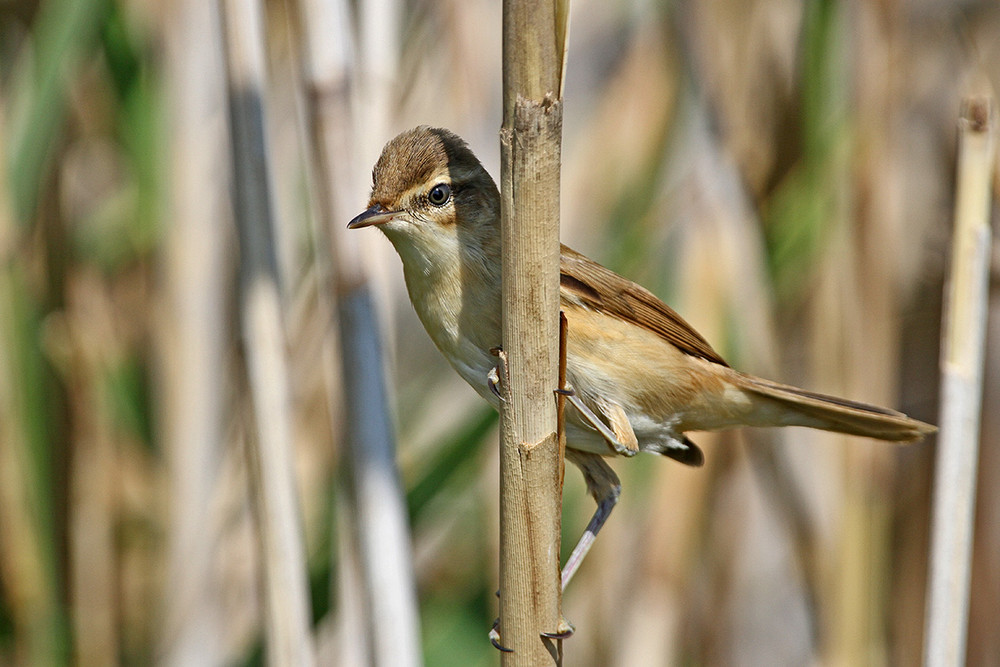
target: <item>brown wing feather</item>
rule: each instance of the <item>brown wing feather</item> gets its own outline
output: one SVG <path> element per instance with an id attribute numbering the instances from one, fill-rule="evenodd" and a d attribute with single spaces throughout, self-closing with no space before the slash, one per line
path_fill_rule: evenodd
<path id="1" fill-rule="evenodd" d="M 614 273 L 579 253 L 563 245 L 561 260 L 561 287 L 564 292 L 585 307 L 611 315 L 644 328 L 658 335 L 687 354 L 727 366 L 726 362 L 712 348 L 706 340 L 673 310 L 646 289 Z"/>

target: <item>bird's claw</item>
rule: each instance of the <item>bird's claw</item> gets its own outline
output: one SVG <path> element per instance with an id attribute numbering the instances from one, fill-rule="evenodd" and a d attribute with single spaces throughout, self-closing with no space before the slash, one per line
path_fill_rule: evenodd
<path id="1" fill-rule="evenodd" d="M 490 354 L 498 358 L 500 362 L 490 370 L 487 375 L 487 384 L 490 390 L 500 401 L 505 402 L 506 400 L 500 390 L 505 386 L 509 386 L 509 377 L 507 371 L 507 358 L 505 353 L 501 347 L 494 347 L 489 350 Z"/>
<path id="2" fill-rule="evenodd" d="M 542 632 L 541 636 L 546 638 L 559 640 L 571 637 L 575 633 L 575 628 L 565 618 L 561 618 L 557 630 L 553 632 Z M 513 652 L 513 649 L 503 646 L 500 642 L 500 636 L 499 632 L 500 618 L 498 617 L 494 622 L 489 634 L 491 644 L 498 650 L 502 652 Z M 498 589 L 495 594 L 497 598 L 501 597 Z"/>
<path id="3" fill-rule="evenodd" d="M 546 638 L 560 640 L 570 638 L 575 632 L 575 628 L 564 618 L 561 619 L 557 630 L 553 632 L 545 632 L 541 633 L 541 636 Z"/>
<path id="4" fill-rule="evenodd" d="M 559 640 L 567 639 L 575 633 L 575 628 L 564 619 L 562 619 L 557 630 L 553 632 L 544 632 L 540 633 L 542 637 L 550 639 Z M 498 617 L 494 622 L 489 634 L 491 644 L 498 650 L 502 652 L 514 652 L 513 649 L 503 646 L 500 642 L 499 628 L 500 620 Z"/>
<path id="5" fill-rule="evenodd" d="M 498 369 L 495 365 L 488 373 L 487 378 L 487 383 L 490 390 L 499 400 L 504 401 L 504 399 L 499 390 L 499 385 L 500 381 Z"/>
<path id="6" fill-rule="evenodd" d="M 489 633 L 489 637 L 492 645 L 498 650 L 502 652 L 513 652 L 513 649 L 503 646 L 500 642 L 500 638 L 499 629 L 500 620 L 498 617 L 494 622 L 492 627 Z"/>

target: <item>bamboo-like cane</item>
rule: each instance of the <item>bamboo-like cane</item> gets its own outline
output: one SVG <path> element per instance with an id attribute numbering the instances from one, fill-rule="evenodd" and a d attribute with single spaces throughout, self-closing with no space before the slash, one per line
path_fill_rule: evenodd
<path id="1" fill-rule="evenodd" d="M 503 246 L 502 371 L 500 525 L 500 643 L 509 650 L 502 653 L 502 665 L 557 665 L 562 663 L 562 643 L 557 637 L 563 629 L 558 555 L 561 519 L 561 468 L 554 389 L 558 386 L 559 342 L 559 182 L 561 138 L 561 93 L 566 31 L 566 3 L 507 0 L 503 4 L 504 120 L 501 137 L 502 242 Z"/>
<path id="2" fill-rule="evenodd" d="M 286 355 L 286 343 L 275 249 L 269 154 L 266 138 L 264 103 L 265 77 L 264 34 L 262 8 L 258 0 L 222 0 L 228 73 L 234 173 L 235 211 L 240 240 L 240 323 L 256 427 L 250 446 L 251 490 L 255 501 L 262 544 L 267 613 L 266 630 L 270 662 L 276 665 L 310 665 L 314 663 L 304 547 L 292 462 L 291 404 Z"/>
<path id="3" fill-rule="evenodd" d="M 346 233 L 345 222 L 354 216 L 364 197 L 353 176 L 362 171 L 355 161 L 355 135 L 351 107 L 354 86 L 351 76 L 356 70 L 353 54 L 349 3 L 303 0 L 302 12 L 308 94 L 309 143 L 312 149 L 318 214 L 314 229 L 320 265 L 328 265 L 338 305 L 346 423 L 346 465 L 351 473 L 351 501 L 359 551 L 366 616 L 366 645 L 372 651 L 371 664 L 398 667 L 420 664 L 419 621 L 410 541 L 403 490 L 395 460 L 395 441 L 389 414 L 389 402 L 383 374 L 383 359 L 374 302 L 360 257 L 357 234 Z"/>
<path id="4" fill-rule="evenodd" d="M 170 186 L 162 257 L 163 281 L 162 325 L 157 328 L 159 383 L 162 398 L 159 416 L 168 466 L 171 506 L 164 621 L 160 642 L 165 665 L 188 665 L 197 660 L 211 665 L 223 660 L 221 591 L 213 576 L 213 558 L 219 541 L 207 511 L 218 484 L 223 441 L 225 356 L 228 335 L 224 292 L 231 258 L 225 247 L 225 226 L 230 217 L 223 51 L 217 3 L 187 0 L 174 5 L 166 30 L 166 76 L 168 102 Z"/>
<path id="5" fill-rule="evenodd" d="M 995 113 L 991 98 L 970 98 L 963 103 L 960 125 L 958 172 L 951 272 L 946 289 L 946 314 L 942 347 L 940 432 L 938 436 L 932 521 L 931 554 L 925 634 L 924 663 L 930 667 L 965 664 L 965 656 L 982 390 L 991 239 L 990 218 L 991 186 L 995 155 Z"/>

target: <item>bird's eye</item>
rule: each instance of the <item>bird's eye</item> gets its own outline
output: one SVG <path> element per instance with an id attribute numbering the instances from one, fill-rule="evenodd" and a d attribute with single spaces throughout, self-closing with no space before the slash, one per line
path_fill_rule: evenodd
<path id="1" fill-rule="evenodd" d="M 433 187 L 428 194 L 428 199 L 430 203 L 436 206 L 443 206 L 449 201 L 451 194 L 451 190 L 448 184 L 440 183 Z"/>

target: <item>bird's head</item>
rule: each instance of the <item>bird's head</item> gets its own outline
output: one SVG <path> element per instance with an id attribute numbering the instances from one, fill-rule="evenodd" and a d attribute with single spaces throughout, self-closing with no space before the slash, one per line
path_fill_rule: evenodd
<path id="1" fill-rule="evenodd" d="M 402 133 L 386 144 L 373 170 L 373 188 L 367 209 L 348 224 L 349 229 L 378 226 L 392 242 L 405 262 L 415 254 L 425 260 L 441 259 L 441 252 L 479 252 L 499 239 L 500 198 L 495 183 L 463 140 L 449 130 L 420 126 Z"/>

